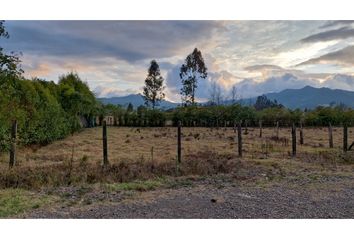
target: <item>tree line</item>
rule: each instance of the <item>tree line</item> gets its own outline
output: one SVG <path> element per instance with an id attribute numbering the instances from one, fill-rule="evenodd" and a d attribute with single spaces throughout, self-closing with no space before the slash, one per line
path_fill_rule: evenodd
<path id="1" fill-rule="evenodd" d="M 113 125 L 120 126 L 151 127 L 168 125 L 177 126 L 178 121 L 181 121 L 182 125 L 188 127 L 233 127 L 240 122 L 245 127 L 250 126 L 258 126 L 261 120 L 264 127 L 272 127 L 277 124 L 283 127 L 289 127 L 294 123 L 299 126 L 301 122 L 302 126 L 326 127 L 330 124 L 334 126 L 343 126 L 341 125 L 353 126 L 354 114 L 354 110 L 340 107 L 318 107 L 312 110 L 302 110 L 298 109 L 292 110 L 279 105 L 256 110 L 255 105 L 247 106 L 238 104 L 226 105 L 209 105 L 181 106 L 174 109 L 166 110 L 152 109 L 145 106 L 140 106 L 135 109 L 133 107 L 127 108 L 117 105 L 108 104 L 103 107 L 105 113 L 100 116 L 111 115 L 117 120 Z"/>
<path id="2" fill-rule="evenodd" d="M 77 74 L 73 73 L 69 73 L 60 77 L 58 84 L 38 79 L 34 79 L 28 80 L 23 77 L 0 72 L 0 150 L 6 150 L 9 146 L 9 132 L 13 121 L 17 121 L 19 138 L 22 144 L 46 144 L 65 137 L 77 131 L 84 126 L 93 126 L 93 120 L 100 108 L 95 97 L 86 84 L 82 82 Z"/>
<path id="3" fill-rule="evenodd" d="M 8 150 L 10 139 L 10 131 L 11 125 L 15 120 L 18 125 L 18 132 L 20 144 L 46 144 L 65 137 L 77 131 L 84 125 L 89 126 L 93 126 L 93 119 L 98 113 L 101 106 L 98 104 L 94 95 L 90 90 L 87 84 L 82 81 L 77 74 L 73 72 L 60 76 L 57 84 L 52 81 L 45 81 L 37 78 L 31 79 L 26 79 L 23 74 L 20 64 L 19 54 L 12 53 L 8 54 L 0 46 L 0 151 Z M 4 21 L 0 21 L 0 38 L 8 39 L 9 35 L 4 26 Z"/>

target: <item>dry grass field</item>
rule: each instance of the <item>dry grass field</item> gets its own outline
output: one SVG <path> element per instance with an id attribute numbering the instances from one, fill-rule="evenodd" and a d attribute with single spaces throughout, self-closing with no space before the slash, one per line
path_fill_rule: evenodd
<path id="1" fill-rule="evenodd" d="M 304 145 L 299 145 L 299 132 L 297 132 L 297 158 L 291 158 L 291 129 L 280 127 L 278 139 L 274 137 L 276 133 L 274 128 L 263 128 L 263 138 L 259 138 L 259 128 L 243 129 L 243 158 L 238 157 L 236 135 L 232 128 L 182 128 L 182 164 L 176 165 L 177 146 L 177 129 L 172 127 L 158 128 L 146 128 L 108 127 L 108 156 L 110 164 L 107 168 L 102 168 L 102 128 L 98 127 L 84 130 L 64 139 L 45 146 L 18 147 L 17 164 L 12 170 L 8 166 L 8 154 L 2 154 L 0 158 L 0 197 L 4 201 L 0 209 L 0 217 L 12 216 L 36 209 L 48 209 L 30 216 L 39 217 L 54 216 L 73 217 L 77 215 L 61 215 L 62 208 L 77 208 L 74 213 L 89 205 L 95 206 L 98 215 L 92 216 L 90 211 L 82 216 L 93 217 L 102 216 L 109 217 L 111 210 L 102 213 L 100 205 L 107 201 L 121 202 L 125 198 L 132 198 L 131 191 L 145 191 L 183 187 L 174 193 L 181 196 L 191 191 L 202 199 L 211 192 L 218 192 L 219 187 L 226 184 L 231 190 L 226 191 L 222 198 L 231 194 L 230 199 L 234 199 L 236 206 L 242 202 L 234 191 L 250 191 L 261 196 L 269 193 L 257 191 L 268 186 L 272 192 L 271 197 L 277 198 L 279 187 L 287 202 L 290 195 L 296 193 L 293 198 L 303 197 L 308 193 L 312 194 L 310 199 L 298 201 L 308 201 L 309 207 L 313 207 L 311 201 L 333 199 L 332 216 L 353 216 L 345 208 L 335 209 L 336 201 L 330 196 L 340 196 L 340 200 L 346 207 L 347 195 L 338 195 L 340 191 L 351 195 L 354 176 L 354 159 L 352 151 L 342 153 L 342 128 L 333 128 L 334 149 L 328 148 L 328 128 L 304 128 Z M 354 140 L 353 128 L 348 130 L 349 144 Z M 49 206 L 57 206 L 58 213 L 47 213 Z M 189 189 L 193 184 L 203 186 L 203 191 Z M 248 216 L 248 207 L 244 208 L 240 216 Z M 200 203 L 196 199 L 191 206 L 195 210 Z M 222 212 L 227 216 L 229 209 L 226 205 Z M 205 217 L 201 212 L 196 211 L 194 216 Z M 288 216 L 286 211 L 283 215 L 273 215 L 269 212 L 270 216 Z M 345 215 L 338 215 L 338 211 L 345 211 Z M 127 212 L 121 216 L 130 216 L 131 212 Z M 299 216 L 306 216 L 307 212 L 299 213 Z M 29 199 L 36 204 L 27 204 Z M 158 217 L 159 205 L 155 210 Z M 135 195 L 141 201 L 142 195 Z M 326 214 L 326 207 L 320 213 Z M 180 197 L 180 201 L 184 201 L 185 197 Z M 121 211 L 126 211 L 124 206 Z"/>
<path id="2" fill-rule="evenodd" d="M 110 163 L 117 163 L 121 161 L 153 161 L 158 163 L 165 162 L 176 162 L 176 128 L 169 127 L 161 128 L 139 128 L 117 127 L 108 127 L 108 155 Z M 83 160 L 92 163 L 100 163 L 102 160 L 102 130 L 99 126 L 95 128 L 86 129 L 67 138 L 43 147 L 37 146 L 22 148 L 18 149 L 17 164 L 21 166 L 42 166 L 61 163 L 69 160 L 73 158 L 74 163 Z M 189 156 L 193 156 L 198 153 L 211 152 L 221 155 L 233 155 L 237 154 L 237 145 L 236 134 L 232 128 L 182 128 L 182 159 L 188 161 Z M 243 159 L 260 159 L 269 158 L 282 159 L 290 157 L 291 147 L 291 128 L 279 128 L 279 140 L 272 138 L 276 135 L 275 128 L 263 128 L 263 138 L 259 137 L 259 128 L 248 128 L 247 131 L 243 129 Z M 328 128 L 304 128 L 304 145 L 297 144 L 297 150 L 299 158 L 303 157 L 307 154 L 338 151 L 342 148 L 342 139 L 343 133 L 341 128 L 333 128 L 334 149 L 329 149 L 328 136 Z M 8 154 L 1 154 L 1 169 L 8 168 Z M 349 139 L 348 140 L 349 144 L 354 140 L 353 127 L 348 130 Z M 297 132 L 297 140 L 299 143 L 299 132 Z"/>
<path id="3" fill-rule="evenodd" d="M 238 144 L 236 140 L 236 134 L 233 128 L 182 128 L 182 163 L 177 165 L 177 129 L 172 127 L 152 128 L 108 127 L 108 156 L 110 164 L 108 168 L 102 168 L 103 153 L 102 148 L 102 128 L 85 129 L 81 132 L 46 146 L 19 147 L 17 157 L 17 165 L 12 169 L 8 169 L 8 154 L 2 154 L 0 165 L 1 173 L 0 186 L 4 188 L 8 187 L 39 188 L 46 186 L 56 186 L 103 182 L 127 182 L 137 180 L 145 180 L 163 176 L 211 175 L 221 173 L 231 173 L 243 171 L 252 176 L 257 175 L 257 166 L 267 167 L 272 164 L 281 165 L 283 169 L 293 168 L 298 170 L 310 167 L 338 168 L 345 164 L 351 163 L 353 159 L 351 152 L 343 153 L 342 148 L 342 128 L 333 128 L 334 148 L 328 148 L 328 128 L 304 128 L 304 145 L 299 145 L 299 132 L 297 132 L 297 155 L 295 159 L 291 155 L 291 130 L 287 128 L 279 128 L 279 138 L 275 138 L 276 132 L 275 128 L 263 128 L 263 138 L 259 138 L 259 128 L 242 129 L 243 147 L 243 158 L 239 157 L 237 153 Z M 353 129 L 349 129 L 349 144 L 354 140 Z"/>

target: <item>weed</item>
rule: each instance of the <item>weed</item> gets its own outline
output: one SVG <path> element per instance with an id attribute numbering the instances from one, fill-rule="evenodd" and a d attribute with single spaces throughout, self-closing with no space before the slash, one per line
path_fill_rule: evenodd
<path id="1" fill-rule="evenodd" d="M 122 183 L 118 183 L 106 184 L 106 189 L 110 191 L 121 191 L 125 190 L 125 191 L 129 190 L 134 191 L 143 191 L 154 190 L 159 187 L 163 185 L 163 182 L 156 180 L 149 180 L 145 181 L 137 181 Z"/>
<path id="2" fill-rule="evenodd" d="M 24 212 L 32 209 L 36 209 L 49 204 L 54 201 L 54 197 L 45 196 L 41 196 L 25 190 L 9 188 L 5 190 L 0 190 L 0 217 L 3 218 L 14 216 Z"/>

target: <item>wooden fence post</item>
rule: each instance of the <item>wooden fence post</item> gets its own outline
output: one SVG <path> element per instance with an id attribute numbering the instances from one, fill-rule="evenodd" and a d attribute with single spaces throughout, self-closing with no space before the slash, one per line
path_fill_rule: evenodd
<path id="1" fill-rule="evenodd" d="M 245 130 L 244 134 L 247 135 L 248 133 L 248 120 L 245 120 Z"/>
<path id="2" fill-rule="evenodd" d="M 332 148 L 333 148 L 333 135 L 332 126 L 330 122 L 329 125 L 328 129 L 329 135 L 329 147 Z"/>
<path id="3" fill-rule="evenodd" d="M 12 124 L 11 133 L 11 143 L 10 154 L 9 167 L 11 168 L 15 165 L 16 161 L 16 150 L 17 132 L 17 120 L 13 120 Z"/>
<path id="4" fill-rule="evenodd" d="M 300 131 L 299 129 L 300 135 L 300 145 L 303 145 L 304 143 L 303 128 L 301 120 L 300 123 Z"/>
<path id="5" fill-rule="evenodd" d="M 180 163 L 181 163 L 181 121 L 178 121 L 177 136 L 177 162 Z"/>
<path id="6" fill-rule="evenodd" d="M 239 122 L 238 125 L 237 129 L 238 131 L 238 153 L 239 157 L 242 157 L 242 135 L 241 122 Z"/>
<path id="7" fill-rule="evenodd" d="M 107 166 L 109 163 L 108 158 L 108 154 L 107 137 L 107 129 L 106 122 L 104 119 L 103 124 L 103 166 Z"/>
<path id="8" fill-rule="evenodd" d="M 262 138 L 262 120 L 259 120 L 259 137 Z"/>
<path id="9" fill-rule="evenodd" d="M 346 124 L 344 124 L 343 129 L 343 151 L 346 152 L 348 148 L 348 129 Z"/>
<path id="10" fill-rule="evenodd" d="M 292 132 L 291 130 L 292 136 L 292 157 L 296 157 L 296 128 L 294 122 L 292 125 Z"/>
<path id="11" fill-rule="evenodd" d="M 279 121 L 277 121 L 276 124 L 276 138 L 279 139 Z"/>

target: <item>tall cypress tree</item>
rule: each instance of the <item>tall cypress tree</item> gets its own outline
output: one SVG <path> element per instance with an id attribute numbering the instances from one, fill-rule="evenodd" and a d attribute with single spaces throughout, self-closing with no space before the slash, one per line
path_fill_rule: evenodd
<path id="1" fill-rule="evenodd" d="M 202 56 L 201 52 L 196 47 L 193 52 L 185 58 L 185 63 L 181 65 L 180 72 L 180 76 L 182 83 L 181 93 L 182 97 L 182 102 L 186 105 L 195 105 L 195 92 L 197 87 L 198 79 L 200 78 L 205 79 L 207 76 L 207 69 Z"/>
<path id="2" fill-rule="evenodd" d="M 160 70 L 158 63 L 154 60 L 152 60 L 149 67 L 148 72 L 147 78 L 145 80 L 145 85 L 143 91 L 143 95 L 145 102 L 145 103 L 148 107 L 151 103 L 151 105 L 153 109 L 157 106 L 160 101 L 164 99 L 165 95 L 163 92 L 164 88 L 163 83 L 164 79 L 161 75 Z"/>

